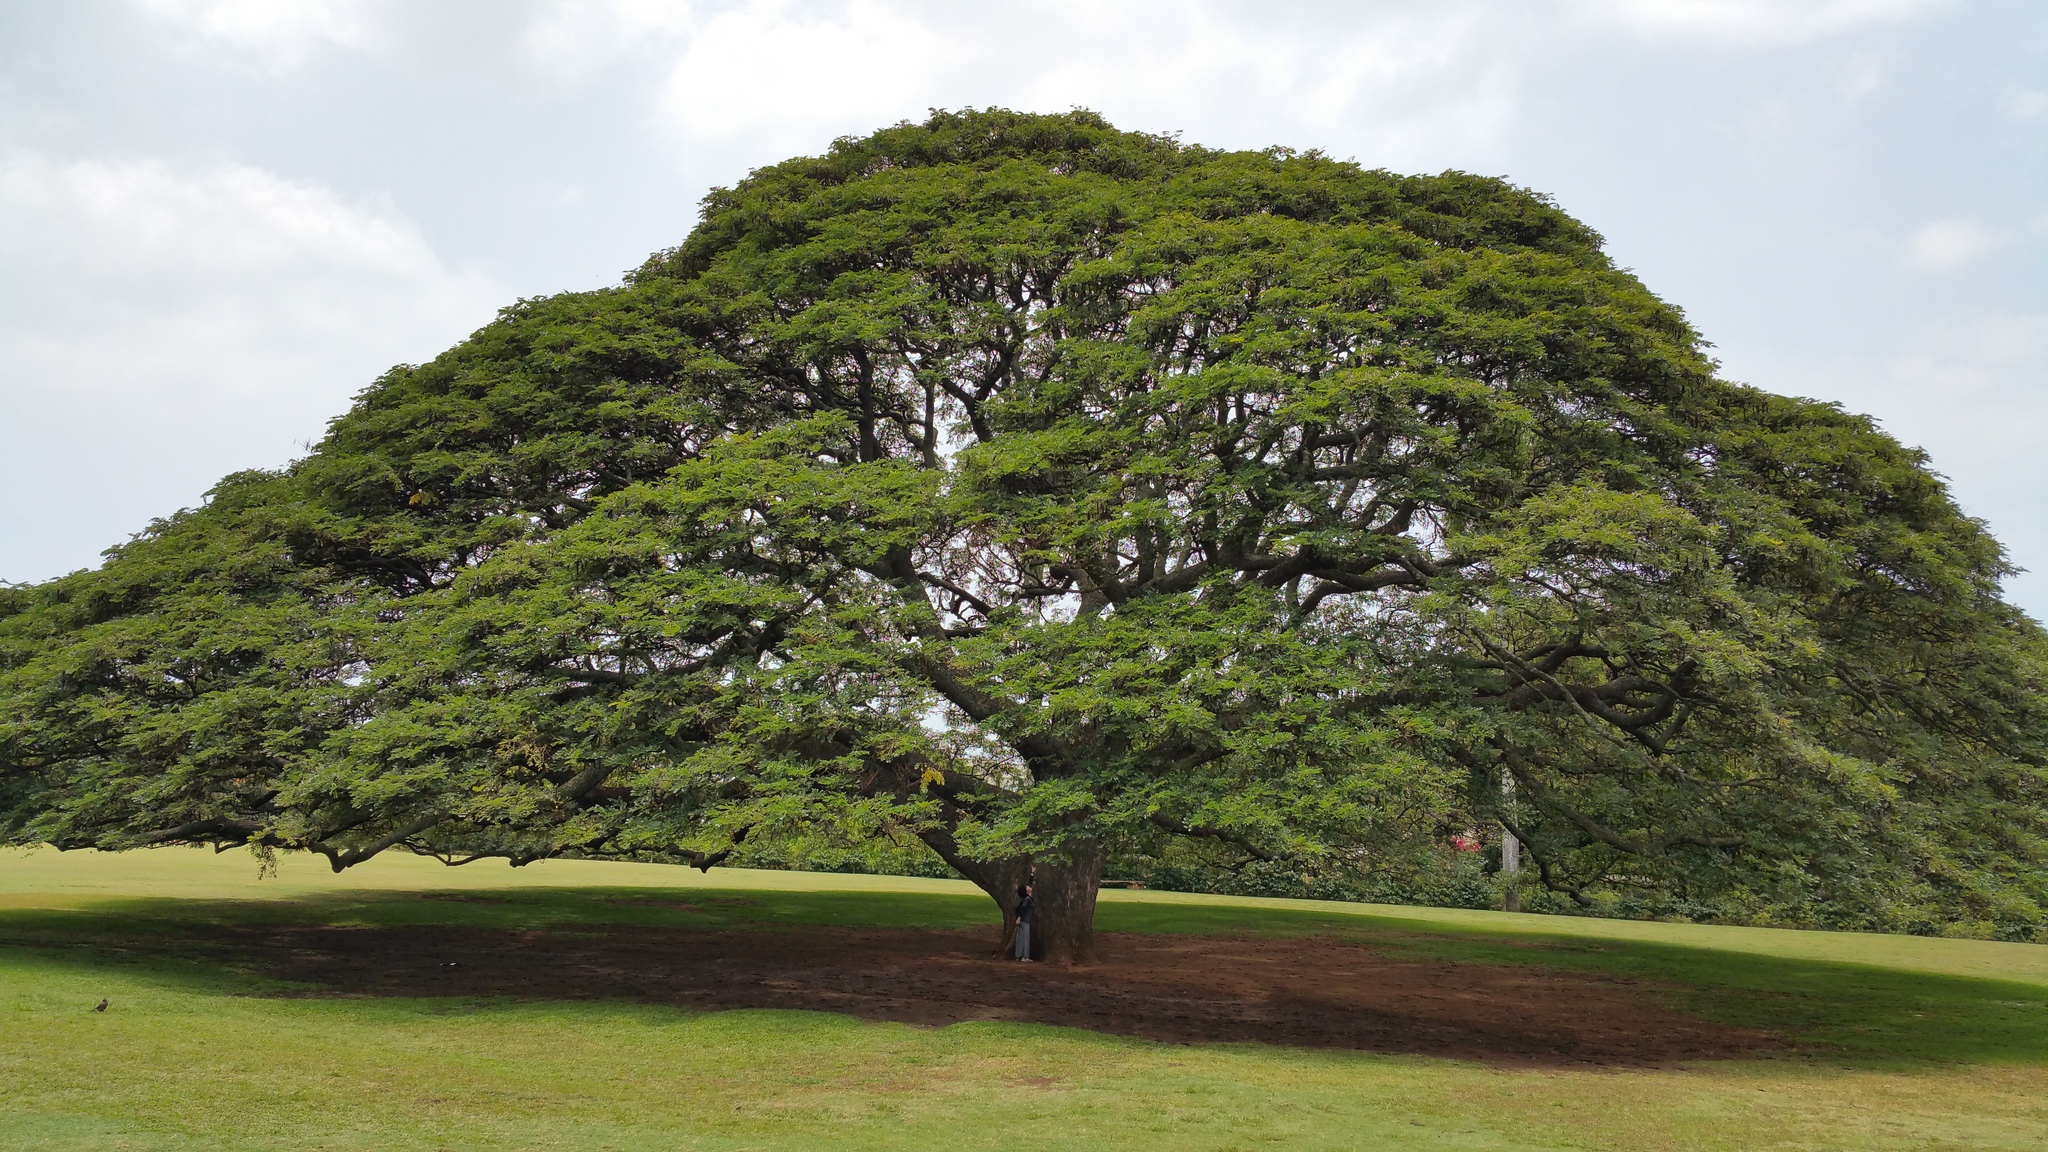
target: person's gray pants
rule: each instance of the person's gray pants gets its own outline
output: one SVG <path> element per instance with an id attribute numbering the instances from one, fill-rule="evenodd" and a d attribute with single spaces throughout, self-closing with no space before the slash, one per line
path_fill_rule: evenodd
<path id="1" fill-rule="evenodd" d="M 1029 920 L 1020 920 L 1017 925 L 1016 938 L 1015 958 L 1019 960 L 1030 959 L 1030 938 L 1031 924 Z"/>

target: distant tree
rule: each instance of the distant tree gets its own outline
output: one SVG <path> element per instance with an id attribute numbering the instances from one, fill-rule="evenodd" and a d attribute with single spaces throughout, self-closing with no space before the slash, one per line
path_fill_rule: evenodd
<path id="1" fill-rule="evenodd" d="M 1496 822 L 1513 830 L 1542 885 L 1577 898 L 1625 886 L 1711 902 L 1727 915 L 1894 927 L 1915 917 L 2035 925 L 2048 898 L 2048 754 L 2042 630 L 1999 598 L 2007 563 L 1984 527 L 1960 514 L 1924 461 L 1856 416 L 1717 380 L 1696 334 L 1549 201 L 1490 178 L 1393 176 L 1303 152 L 1222 153 L 1115 130 L 1092 114 L 943 113 L 769 168 L 707 198 L 699 228 L 613 289 L 523 302 L 431 364 L 393 369 L 290 470 L 229 477 L 205 506 L 157 524 L 95 571 L 5 592 L 0 604 L 0 797 L 9 838 L 69 847 L 201 843 L 324 852 L 339 870 L 394 846 L 447 859 L 612 856 L 717 864 L 744 840 L 827 826 L 840 835 L 916 836 L 1010 911 L 1017 882 L 1036 871 L 1039 933 L 1049 959 L 1086 962 L 1104 853 L 1120 842 L 1195 837 L 1245 860 L 1365 866 Z"/>

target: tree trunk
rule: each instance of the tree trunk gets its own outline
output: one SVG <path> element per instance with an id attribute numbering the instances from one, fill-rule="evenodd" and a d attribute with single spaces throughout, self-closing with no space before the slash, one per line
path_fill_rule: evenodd
<path id="1" fill-rule="evenodd" d="M 1025 857 L 1010 857 L 991 861 L 971 860 L 961 856 L 951 834 L 935 829 L 920 833 L 920 837 L 949 865 L 984 891 L 997 903 L 1002 915 L 1002 931 L 994 957 L 1009 958 L 1014 950 L 1016 935 L 1016 912 L 1019 888 L 1030 880 L 1031 860 Z"/>
<path id="2" fill-rule="evenodd" d="M 1501 869 L 1504 879 L 1503 910 L 1507 912 L 1521 912 L 1519 873 L 1521 869 L 1521 845 L 1516 835 L 1503 824 L 1501 846 Z M 1504 806 L 1512 806 L 1515 794 L 1514 777 L 1504 768 L 1501 775 L 1501 789 Z"/>
<path id="3" fill-rule="evenodd" d="M 1058 964 L 1091 964 L 1097 959 L 1093 936 L 1094 909 L 1105 862 L 1102 844 L 1093 838 L 1072 840 L 1063 854 L 1036 859 L 1021 856 L 989 860 L 966 859 L 951 832 L 962 816 L 955 800 L 941 793 L 941 822 L 916 834 L 950 866 L 979 887 L 997 903 L 1002 915 L 1002 929 L 995 957 L 1008 959 L 1015 950 L 1018 888 L 1028 882 L 1034 885 L 1035 907 L 1032 936 L 1032 958 Z M 899 782 L 907 787 L 908 774 L 900 774 Z"/>
<path id="4" fill-rule="evenodd" d="M 1514 833 L 1503 830 L 1501 846 L 1501 872 L 1504 879 L 1503 910 L 1509 912 L 1521 912 L 1521 902 L 1519 889 L 1520 855 L 1520 844 Z"/>
<path id="5" fill-rule="evenodd" d="M 963 858 L 949 833 L 934 829 L 919 834 L 946 862 L 990 896 L 1002 912 L 1002 931 L 994 955 L 1005 960 L 1013 954 L 1016 936 L 1017 888 L 1028 882 L 1034 886 L 1035 904 L 1032 939 L 1033 959 L 1061 965 L 1092 964 L 1098 959 L 1093 936 L 1094 912 L 1104 866 L 1104 853 L 1099 840 L 1073 841 L 1062 859 L 1013 857 L 987 861 Z"/>
<path id="6" fill-rule="evenodd" d="M 1093 934 L 1093 919 L 1105 860 L 1101 842 L 1090 839 L 1069 842 L 1064 857 L 1037 859 L 1033 879 L 1036 909 L 1032 933 L 1034 958 L 1061 965 L 1094 964 L 1098 959 Z"/>

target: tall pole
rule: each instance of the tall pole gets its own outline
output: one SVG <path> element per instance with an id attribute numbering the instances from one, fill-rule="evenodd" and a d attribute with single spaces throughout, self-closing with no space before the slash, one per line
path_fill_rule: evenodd
<path id="1" fill-rule="evenodd" d="M 1516 836 L 1503 824 L 1501 846 L 1501 872 L 1505 881 L 1503 906 L 1505 911 L 1517 912 L 1521 911 L 1518 884 L 1518 875 L 1521 865 L 1521 846 Z M 1501 789 L 1504 809 L 1512 805 L 1515 789 L 1513 776 L 1504 768 L 1501 777 Z"/>

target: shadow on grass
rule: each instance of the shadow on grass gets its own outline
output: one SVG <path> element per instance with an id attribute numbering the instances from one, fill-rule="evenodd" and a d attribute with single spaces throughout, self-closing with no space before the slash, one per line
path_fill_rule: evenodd
<path id="1" fill-rule="evenodd" d="M 1793 1041 L 1805 1055 L 1865 1067 L 1900 1067 L 1948 1063 L 2016 1063 L 2048 1065 L 2048 989 L 2030 984 L 1641 941 L 1602 940 L 1534 932 L 1491 932 L 1463 925 L 1438 931 L 1418 930 L 1413 920 L 1233 905 L 1119 904 L 1106 907 L 1098 926 L 1114 930 L 1150 932 L 1309 934 L 1367 944 L 1410 956 L 1466 963 L 1537 966 L 1653 982 L 1677 1008 L 1719 1023 L 1771 1031 Z"/>
<path id="2" fill-rule="evenodd" d="M 1391 959 L 1553 970 L 1646 986 L 1670 1007 L 1719 1024 L 1768 1032 L 1790 1041 L 1798 1058 L 1859 1067 L 1911 1068 L 1950 1063 L 2048 1064 L 2048 991 L 2034 985 L 1651 943 L 1459 930 L 1439 932 L 1354 913 L 1122 902 L 1102 906 L 1097 927 L 1104 932 L 1209 936 L 1323 937 L 1372 948 Z M 416 930 L 434 928 L 576 936 L 626 930 L 719 933 L 780 933 L 816 926 L 873 930 L 976 930 L 995 934 L 995 910 L 985 898 L 947 894 L 630 888 L 530 888 L 526 889 L 364 892 L 268 901 L 129 900 L 97 903 L 83 910 L 0 911 L 0 947 L 27 949 L 72 966 L 116 967 L 201 991 L 250 995 L 315 989 L 279 980 L 218 946 L 224 931 L 267 928 Z"/>

